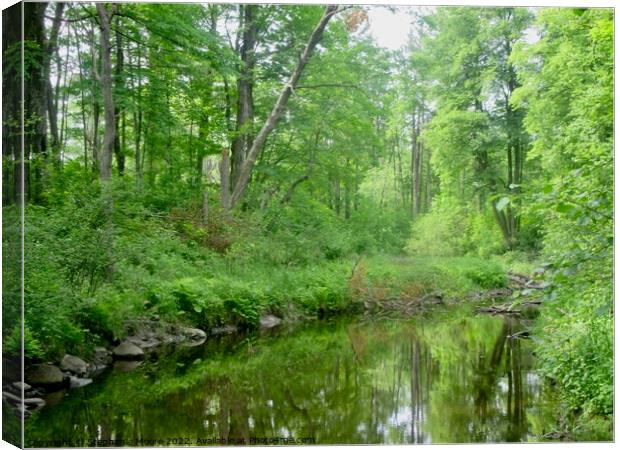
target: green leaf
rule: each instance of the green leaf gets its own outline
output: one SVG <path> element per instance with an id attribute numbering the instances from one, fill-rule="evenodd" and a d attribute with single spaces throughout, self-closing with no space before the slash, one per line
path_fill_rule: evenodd
<path id="1" fill-rule="evenodd" d="M 556 211 L 562 213 L 562 214 L 566 214 L 574 210 L 574 206 L 565 203 L 561 203 L 557 205 L 556 206 Z"/>

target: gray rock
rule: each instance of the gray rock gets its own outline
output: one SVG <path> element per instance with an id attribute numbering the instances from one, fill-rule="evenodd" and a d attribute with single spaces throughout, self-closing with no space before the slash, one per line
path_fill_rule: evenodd
<path id="1" fill-rule="evenodd" d="M 143 363 L 140 361 L 132 361 L 120 360 L 114 362 L 114 369 L 119 371 L 122 372 L 129 372 L 135 369 L 141 365 Z"/>
<path id="2" fill-rule="evenodd" d="M 93 362 L 91 366 L 91 370 L 88 376 L 95 376 L 103 372 L 107 367 L 113 360 L 112 356 L 112 352 L 103 347 L 95 347 L 93 357 Z"/>
<path id="3" fill-rule="evenodd" d="M 112 362 L 112 353 L 104 347 L 95 347 L 94 350 L 93 360 L 97 363 L 101 362 L 105 364 L 108 364 Z"/>
<path id="4" fill-rule="evenodd" d="M 2 397 L 9 402 L 15 404 L 20 404 L 21 402 L 21 397 L 19 397 L 9 392 L 5 391 L 2 392 Z"/>
<path id="5" fill-rule="evenodd" d="M 161 342 L 153 337 L 144 337 L 132 336 L 127 338 L 127 341 L 139 347 L 144 350 L 148 350 L 161 345 Z"/>
<path id="6" fill-rule="evenodd" d="M 184 328 L 181 330 L 181 334 L 187 339 L 191 341 L 198 341 L 203 342 L 205 341 L 207 336 L 205 332 L 202 330 L 194 328 Z"/>
<path id="7" fill-rule="evenodd" d="M 70 388 L 74 389 L 75 388 L 80 388 L 85 386 L 91 384 L 93 380 L 89 378 L 79 378 L 74 376 L 70 376 Z"/>
<path id="8" fill-rule="evenodd" d="M 234 333 L 238 331 L 238 327 L 231 325 L 227 325 L 220 327 L 216 327 L 212 329 L 211 330 L 211 334 L 216 335 L 229 334 Z"/>
<path id="9" fill-rule="evenodd" d="M 60 364 L 60 370 L 67 371 L 79 376 L 84 376 L 88 371 L 88 364 L 80 358 L 69 354 L 65 354 Z"/>
<path id="10" fill-rule="evenodd" d="M 142 349 L 131 342 L 127 341 L 123 342 L 113 350 L 113 354 L 115 359 L 133 360 L 140 359 L 144 358 L 144 353 Z"/>
<path id="11" fill-rule="evenodd" d="M 40 398 L 28 398 L 24 399 L 24 406 L 30 411 L 36 411 L 44 407 L 46 404 L 45 400 L 44 400 Z"/>
<path id="12" fill-rule="evenodd" d="M 48 389 L 62 387 L 65 383 L 65 379 L 63 374 L 59 368 L 52 364 L 35 364 L 26 370 L 26 379 L 29 384 L 35 386 L 42 386 Z"/>
<path id="13" fill-rule="evenodd" d="M 280 325 L 282 323 L 282 319 L 279 318 L 273 315 L 268 314 L 261 317 L 259 322 L 260 324 L 260 328 L 263 329 L 270 329 Z"/>
<path id="14" fill-rule="evenodd" d="M 19 391 L 27 391 L 31 389 L 32 387 L 28 384 L 21 382 L 17 381 L 19 382 L 15 382 L 11 385 Z"/>

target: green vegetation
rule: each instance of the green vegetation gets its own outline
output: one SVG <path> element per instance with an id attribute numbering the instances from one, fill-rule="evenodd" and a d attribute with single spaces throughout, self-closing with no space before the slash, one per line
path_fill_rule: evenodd
<path id="1" fill-rule="evenodd" d="M 254 331 L 266 313 L 297 322 L 363 312 L 364 300 L 417 299 L 440 291 L 444 299 L 466 299 L 471 292 L 506 287 L 509 271 L 535 276 L 541 313 L 531 327 L 539 373 L 559 391 L 569 435 L 579 439 L 610 438 L 613 409 L 613 13 L 612 9 L 452 7 L 398 9 L 411 17 L 410 41 L 397 51 L 383 48 L 368 31 L 378 7 L 205 4 L 84 4 L 31 2 L 24 5 L 25 37 L 7 32 L 3 73 L 3 346 L 5 356 L 19 355 L 23 337 L 27 362 L 58 361 L 66 352 L 88 358 L 95 345 L 108 345 L 127 336 L 127 322 L 144 319 L 208 330 L 226 325 Z M 20 214 L 25 216 L 24 254 L 25 336 L 20 328 Z M 5 11 L 8 21 L 21 22 L 17 7 Z M 16 64 L 23 59 L 29 66 L 24 81 Z M 19 160 L 22 136 L 25 176 Z M 22 80 L 29 95 L 20 100 Z M 24 120 L 24 137 L 17 125 Z"/>

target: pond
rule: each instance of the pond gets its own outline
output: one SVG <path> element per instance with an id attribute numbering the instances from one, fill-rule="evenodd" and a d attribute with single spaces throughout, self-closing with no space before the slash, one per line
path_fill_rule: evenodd
<path id="1" fill-rule="evenodd" d="M 149 359 L 136 368 L 117 367 L 87 387 L 47 397 L 48 405 L 27 421 L 26 438 L 27 446 L 158 445 L 284 444 L 289 443 L 324 444 L 443 443 L 541 441 L 544 434 L 552 431 L 555 423 L 553 394 L 533 369 L 532 341 L 506 338 L 524 328 L 516 319 L 474 314 L 468 307 L 442 307 L 411 319 L 367 321 L 360 318 L 308 324 L 272 335 L 253 334 L 214 339 L 199 347 L 170 349 Z"/>

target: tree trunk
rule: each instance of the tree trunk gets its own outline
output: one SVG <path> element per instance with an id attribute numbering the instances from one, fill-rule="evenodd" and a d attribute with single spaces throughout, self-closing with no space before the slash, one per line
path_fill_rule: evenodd
<path id="1" fill-rule="evenodd" d="M 97 3 L 96 6 L 99 18 L 102 58 L 102 64 L 101 85 L 104 103 L 105 121 L 104 137 L 100 165 L 100 176 L 103 181 L 108 181 L 111 176 L 112 157 L 116 132 L 115 121 L 115 109 L 112 94 L 111 44 L 110 43 L 110 19 L 111 15 L 102 3 Z"/>
<path id="2" fill-rule="evenodd" d="M 338 6 L 331 5 L 326 7 L 325 11 L 319 22 L 311 35 L 298 63 L 293 72 L 289 80 L 283 88 L 276 102 L 272 111 L 254 140 L 245 160 L 241 166 L 232 196 L 231 207 L 234 207 L 239 201 L 247 188 L 252 171 L 258 155 L 262 149 L 268 136 L 278 123 L 284 111 L 284 109 L 292 93 L 300 78 L 304 68 L 321 38 L 324 31 L 329 21 L 338 11 Z"/>
<path id="3" fill-rule="evenodd" d="M 58 118 L 57 101 L 54 101 L 54 94 L 50 78 L 51 72 L 51 63 L 54 56 L 58 50 L 58 36 L 62 18 L 65 3 L 56 3 L 55 14 L 50 32 L 50 36 L 45 47 L 47 58 L 45 64 L 46 98 L 48 115 L 50 127 L 51 141 L 51 147 L 55 160 L 59 162 L 60 152 L 60 140 L 58 126 Z M 58 76 L 60 80 L 60 74 Z"/>
<path id="4" fill-rule="evenodd" d="M 91 91 L 93 106 L 93 115 L 92 146 L 93 172 L 98 173 L 100 172 L 99 131 L 99 124 L 100 106 L 98 98 L 98 81 L 100 77 L 98 73 L 97 64 L 97 51 L 95 38 L 94 26 L 91 30 L 91 54 L 92 58 L 91 79 Z"/>
<path id="5" fill-rule="evenodd" d="M 136 180 L 138 187 L 141 187 L 142 177 L 142 162 L 141 147 L 142 125 L 143 115 L 141 98 L 142 94 L 141 89 L 142 89 L 141 58 L 142 60 L 140 43 L 138 41 L 137 46 L 138 55 L 137 56 L 137 110 L 134 114 L 135 153 L 135 164 Z"/>
<path id="6" fill-rule="evenodd" d="M 240 13 L 243 17 L 243 38 L 240 50 L 240 55 L 242 66 L 237 82 L 238 95 L 235 137 L 232 146 L 232 182 L 234 186 L 239 178 L 239 172 L 252 143 L 254 114 L 253 89 L 253 73 L 255 65 L 254 49 L 256 42 L 257 29 L 255 21 L 258 5 L 239 5 Z"/>
<path id="7" fill-rule="evenodd" d="M 203 225 L 206 225 L 208 222 L 209 211 L 208 202 L 208 189 L 207 185 L 208 179 L 207 181 L 208 169 L 208 160 L 207 156 L 203 156 L 202 162 L 203 192 L 202 218 Z"/>
<path id="8" fill-rule="evenodd" d="M 37 202 L 41 190 L 42 168 L 37 159 L 30 157 L 40 155 L 45 159 L 47 155 L 47 102 L 46 57 L 43 53 L 31 53 L 23 57 L 36 61 L 27 68 L 28 77 L 24 78 L 24 162 L 25 166 L 24 171 L 25 195 L 30 194 L 30 199 Z M 40 49 L 45 49 L 44 16 L 48 3 L 36 3 L 24 2 L 24 40 L 37 43 Z"/>
<path id="9" fill-rule="evenodd" d="M 411 162 L 412 172 L 412 189 L 411 193 L 412 199 L 412 217 L 417 217 L 420 212 L 420 203 L 421 195 L 420 197 L 421 175 L 421 146 L 418 140 L 419 130 L 419 126 L 416 119 L 415 113 L 413 117 L 412 132 Z"/>
<path id="10" fill-rule="evenodd" d="M 220 179 L 221 199 L 221 203 L 222 207 L 226 210 L 230 210 L 230 158 L 228 149 L 224 148 L 222 151 L 222 155 L 220 165 Z"/>
<path id="11" fill-rule="evenodd" d="M 115 129 L 114 152 L 117 164 L 118 175 L 123 177 L 125 168 L 125 160 L 124 149 L 121 142 L 119 129 L 121 115 L 125 112 L 119 106 L 118 98 L 115 102 Z M 120 30 L 120 23 L 117 22 L 117 27 L 115 35 L 116 43 L 116 54 L 115 81 L 117 89 L 117 92 L 123 89 L 124 81 L 123 82 L 124 59 L 122 44 L 122 36 Z"/>

